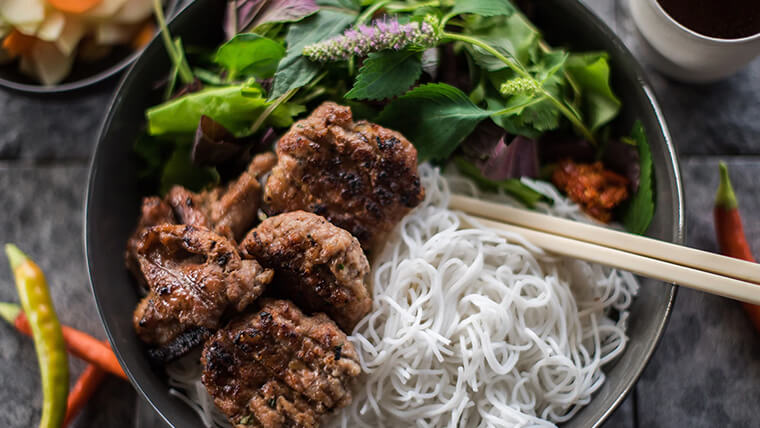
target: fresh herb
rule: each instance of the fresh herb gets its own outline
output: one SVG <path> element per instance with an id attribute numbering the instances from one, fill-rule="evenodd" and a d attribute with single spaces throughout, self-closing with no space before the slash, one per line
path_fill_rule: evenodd
<path id="1" fill-rule="evenodd" d="M 444 83 L 433 83 L 416 87 L 387 105 L 378 118 L 379 123 L 401 132 L 415 144 L 420 161 L 447 159 L 464 139 L 471 133 L 480 122 L 491 114 L 488 110 L 484 110 L 473 103 L 461 90 Z"/>
<path id="2" fill-rule="evenodd" d="M 286 36 L 287 49 L 286 56 L 279 62 L 274 79 L 274 85 L 272 91 L 269 95 L 270 100 L 278 97 L 293 89 L 299 88 L 306 85 L 320 73 L 320 66 L 302 56 L 302 52 L 305 46 L 321 41 L 338 34 L 356 19 L 353 15 L 333 10 L 320 10 L 319 12 L 301 21 L 291 25 Z"/>
<path id="3" fill-rule="evenodd" d="M 622 104 L 612 91 L 610 84 L 610 68 L 608 62 L 608 56 L 604 51 L 595 53 L 575 54 L 570 55 L 565 65 L 565 69 L 580 87 L 581 99 L 580 108 L 591 131 L 595 132 L 616 117 L 620 110 Z"/>
<path id="4" fill-rule="evenodd" d="M 345 98 L 352 99 L 381 100 L 403 94 L 415 83 L 422 73 L 422 66 L 419 53 L 408 51 L 383 51 L 370 54 L 361 67 L 353 87 L 349 92 L 345 94 Z"/>
<path id="5" fill-rule="evenodd" d="M 185 56 L 181 43 L 179 39 L 172 39 L 163 13 L 163 7 L 160 0 L 153 0 L 153 5 L 154 13 L 158 22 L 162 39 L 165 47 L 172 63 L 172 74 L 178 76 L 184 84 L 189 84 L 194 80 L 194 76 Z"/>
<path id="6" fill-rule="evenodd" d="M 398 51 L 403 49 L 422 50 L 435 46 L 438 41 L 439 34 L 438 27 L 439 23 L 436 18 L 431 16 L 426 18 L 424 22 L 411 22 L 403 25 L 395 18 L 375 21 L 371 26 L 362 25 L 345 31 L 341 36 L 305 46 L 303 54 L 312 61 L 331 62 L 349 59 L 353 57 L 363 57 L 375 52 L 380 52 L 386 50 Z"/>
<path id="7" fill-rule="evenodd" d="M 654 178 L 652 157 L 645 131 L 641 122 L 637 121 L 634 126 L 631 135 L 631 139 L 636 142 L 639 154 L 640 166 L 640 177 L 638 190 L 628 202 L 623 215 L 623 223 L 628 231 L 638 234 L 642 234 L 646 232 L 653 218 L 655 207 L 653 182 Z"/>
<path id="8" fill-rule="evenodd" d="M 224 67 L 228 73 L 228 80 L 231 81 L 241 74 L 253 76 L 259 78 L 268 78 L 273 76 L 279 62 L 285 56 L 285 48 L 279 43 L 271 39 L 252 33 L 245 33 L 237 35 L 232 39 L 221 46 L 215 54 L 214 61 Z"/>
<path id="9" fill-rule="evenodd" d="M 508 0 L 415 1 L 381 0 L 230 0 L 225 26 L 229 40 L 211 53 L 192 57 L 196 69 L 189 68 L 180 39 L 172 39 L 160 18 L 164 41 L 173 64 L 165 94 L 175 98 L 148 110 L 148 134 L 134 149 L 146 162 L 140 173 L 165 188 L 176 183 L 199 189 L 219 181 L 214 166 L 236 157 L 238 150 L 248 150 L 264 134 L 277 135 L 305 111 L 328 99 L 351 107 L 355 120 L 367 119 L 402 132 L 417 148 L 419 161 L 447 162 L 458 151 L 474 162 L 456 158 L 458 168 L 486 189 L 507 191 L 530 207 L 544 197 L 513 177 L 535 174 L 543 165 L 537 165 L 538 147 L 554 147 L 551 153 L 541 152 L 544 163 L 558 160 L 552 155 L 575 158 L 582 146 L 583 157 L 603 159 L 610 141 L 623 141 L 610 135 L 610 123 L 619 115 L 621 103 L 612 90 L 608 55 L 602 52 L 577 53 L 547 45 L 538 29 Z M 641 128 L 636 128 L 633 132 L 642 175 L 639 187 L 625 212 L 624 221 L 630 230 L 644 232 L 653 214 L 651 157 Z M 190 147 L 198 157 L 186 176 L 177 170 L 190 162 Z M 615 169 L 629 171 L 633 157 L 629 156 L 614 165 Z M 184 89 L 174 94 L 175 84 Z M 552 138 L 560 143 L 546 145 Z"/>

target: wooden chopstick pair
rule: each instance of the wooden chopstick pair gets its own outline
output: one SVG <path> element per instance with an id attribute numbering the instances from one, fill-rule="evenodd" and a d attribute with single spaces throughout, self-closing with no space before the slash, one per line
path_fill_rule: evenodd
<path id="1" fill-rule="evenodd" d="M 702 291 L 750 303 L 760 304 L 760 264 L 753 263 L 687 247 L 650 238 L 574 221 L 460 195 L 452 195 L 448 208 L 464 212 L 485 226 L 498 230 L 519 233 L 535 245 L 550 252 L 629 271 L 644 276 L 689 287 Z"/>

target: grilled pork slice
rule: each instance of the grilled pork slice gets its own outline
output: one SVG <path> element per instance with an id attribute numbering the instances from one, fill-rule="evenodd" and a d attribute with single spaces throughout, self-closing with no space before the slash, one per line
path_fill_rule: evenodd
<path id="1" fill-rule="evenodd" d="M 346 231 L 330 223 L 323 217 L 303 211 L 295 211 L 268 218 L 249 233 L 240 246 L 243 257 L 258 260 L 262 265 L 275 271 L 275 282 L 270 289 L 276 295 L 291 299 L 307 312 L 325 312 L 345 331 L 350 332 L 359 320 L 370 311 L 372 303 L 365 279 L 369 271 L 369 264 L 358 241 Z"/>
<path id="2" fill-rule="evenodd" d="M 318 214 L 357 237 L 366 251 L 374 248 L 410 210 L 423 200 L 424 195 L 417 169 L 417 151 L 401 133 L 364 121 L 354 122 L 350 108 L 326 101 L 306 119 L 296 122 L 278 142 L 276 150 L 278 161 L 267 181 L 264 193 L 265 210 L 271 215 L 296 210 L 304 210 Z"/>
<path id="3" fill-rule="evenodd" d="M 174 186 L 167 195 L 167 200 L 180 223 L 207 228 L 232 239 L 239 240 L 253 227 L 258 217 L 258 210 L 260 206 L 262 192 L 259 180 L 263 175 L 270 171 L 276 162 L 276 158 L 273 153 L 269 152 L 258 155 L 253 159 L 248 168 L 238 179 L 232 182 L 225 187 L 218 187 L 212 190 L 199 193 L 194 193 L 181 186 Z"/>
<path id="4" fill-rule="evenodd" d="M 154 347 L 151 354 L 159 360 L 167 361 L 182 355 L 218 328 L 222 317 L 228 311 L 241 311 L 260 296 L 274 275 L 272 270 L 263 268 L 254 260 L 242 260 L 231 240 L 204 229 L 188 225 L 170 225 L 166 224 L 146 229 L 137 246 L 137 256 L 141 272 L 149 287 L 149 293 L 138 305 L 134 313 L 134 327 L 141 340 Z"/>
<path id="5" fill-rule="evenodd" d="M 176 221 L 174 214 L 170 205 L 157 196 L 143 198 L 141 209 L 141 215 L 137 226 L 135 230 L 128 240 L 125 255 L 125 262 L 128 269 L 137 280 L 142 290 L 146 292 L 149 288 L 141 271 L 137 253 L 137 248 L 143 232 L 150 227 L 162 224 L 174 224 Z"/>
<path id="6" fill-rule="evenodd" d="M 350 389 L 352 382 L 361 372 L 356 351 L 343 332 L 325 315 L 305 316 L 291 301 L 262 299 L 257 311 L 234 320 L 208 340 L 204 346 L 201 361 L 203 368 L 202 381 L 218 407 L 236 427 L 317 427 L 322 414 L 349 405 L 351 397 Z"/>

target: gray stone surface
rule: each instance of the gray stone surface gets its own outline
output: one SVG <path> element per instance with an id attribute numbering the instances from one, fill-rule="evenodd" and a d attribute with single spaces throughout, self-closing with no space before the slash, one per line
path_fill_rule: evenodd
<path id="1" fill-rule="evenodd" d="M 110 100 L 118 79 L 113 78 L 95 87 L 77 92 L 71 95 L 33 96 L 6 90 L 0 90 L 0 103 L 2 116 L 0 120 L 3 131 L 0 135 L 0 159 L 56 160 L 87 159 L 92 149 L 105 111 Z"/>
<path id="2" fill-rule="evenodd" d="M 2 162 L 0 166 L 0 243 L 14 242 L 40 265 L 46 273 L 57 310 L 62 322 L 88 332 L 102 339 L 105 337 L 87 280 L 82 247 L 82 211 L 86 174 L 85 164 L 62 166 L 26 167 Z M 0 391 L 0 426 L 11 428 L 36 426 L 41 406 L 41 391 L 39 385 L 39 373 L 32 340 L 21 335 L 3 322 L 0 326 L 0 377 L 2 384 Z M 103 426 L 123 428 L 132 426 L 131 415 L 134 408 L 134 394 L 129 383 L 111 378 L 102 385 L 89 407 L 80 416 L 72 427 L 88 427 Z M 19 302 L 5 257 L 0 262 L 0 301 Z M 72 383 L 85 367 L 81 361 L 71 359 L 71 377 Z"/>

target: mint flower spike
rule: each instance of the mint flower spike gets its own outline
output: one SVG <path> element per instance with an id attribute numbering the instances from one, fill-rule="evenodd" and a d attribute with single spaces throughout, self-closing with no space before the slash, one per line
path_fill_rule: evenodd
<path id="1" fill-rule="evenodd" d="M 385 50 L 399 50 L 409 47 L 416 47 L 422 49 L 434 47 L 439 39 L 437 17 L 426 17 L 423 22 L 413 22 L 406 24 L 401 24 L 394 18 L 374 21 L 371 25 L 361 25 L 345 31 L 342 35 L 331 39 L 305 46 L 302 54 L 313 61 L 323 62 L 345 60 L 355 55 L 362 57 L 374 52 Z"/>
<path id="2" fill-rule="evenodd" d="M 514 78 L 503 83 L 500 87 L 500 92 L 504 95 L 526 95 L 530 96 L 535 95 L 540 88 L 536 80 L 527 78 Z"/>

